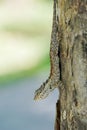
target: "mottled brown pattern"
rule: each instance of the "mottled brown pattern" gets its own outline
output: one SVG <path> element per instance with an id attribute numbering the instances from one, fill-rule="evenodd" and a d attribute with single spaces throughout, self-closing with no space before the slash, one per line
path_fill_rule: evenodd
<path id="1" fill-rule="evenodd" d="M 58 39 L 58 28 L 57 28 L 58 26 L 56 22 L 57 18 L 57 14 L 56 10 L 57 4 L 57 0 L 54 0 L 54 5 L 53 10 L 54 8 L 53 15 L 53 21 L 52 30 L 51 37 L 50 52 L 50 60 L 51 66 L 50 75 L 46 81 L 42 84 L 40 88 L 35 91 L 35 95 L 34 100 L 36 100 L 43 99 L 47 97 L 51 91 L 52 91 L 56 88 L 62 85 L 62 84 L 60 80 L 60 74 L 59 63 L 58 50 L 59 46 L 58 48 L 59 44 Z"/>

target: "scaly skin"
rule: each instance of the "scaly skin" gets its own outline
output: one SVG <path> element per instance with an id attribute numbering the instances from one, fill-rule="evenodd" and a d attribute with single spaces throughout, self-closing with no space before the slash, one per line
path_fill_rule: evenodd
<path id="1" fill-rule="evenodd" d="M 58 32 L 57 27 L 58 26 L 56 22 L 56 17 L 57 19 L 56 12 L 56 0 L 54 0 L 54 5 L 53 10 L 54 8 L 53 15 L 53 19 L 52 32 L 51 37 L 50 52 L 50 58 L 51 68 L 50 75 L 46 81 L 42 84 L 40 88 L 35 91 L 35 93 L 34 100 L 38 100 L 46 98 L 50 93 L 51 92 L 56 88 L 57 88 L 62 85 L 62 84 L 60 80 L 60 73 L 59 64 L 58 49 L 59 44 L 57 36 L 58 36 Z"/>

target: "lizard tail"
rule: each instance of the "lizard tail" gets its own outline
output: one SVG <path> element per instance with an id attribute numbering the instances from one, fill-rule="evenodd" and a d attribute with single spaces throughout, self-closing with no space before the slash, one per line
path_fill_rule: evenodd
<path id="1" fill-rule="evenodd" d="M 62 85 L 61 81 L 60 81 L 56 84 L 52 83 L 52 79 L 50 78 L 48 78 L 41 86 L 40 88 L 35 91 L 34 101 L 35 100 L 41 100 L 46 98 L 50 93 L 51 92 L 56 88 Z"/>

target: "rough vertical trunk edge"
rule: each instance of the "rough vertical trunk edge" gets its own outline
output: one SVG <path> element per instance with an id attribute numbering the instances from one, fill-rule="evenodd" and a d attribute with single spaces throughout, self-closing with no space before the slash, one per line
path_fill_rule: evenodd
<path id="1" fill-rule="evenodd" d="M 61 79 L 64 84 L 64 88 L 60 88 L 59 90 L 60 92 L 60 96 L 59 100 L 56 105 L 56 109 L 57 111 L 55 124 L 56 124 L 55 130 L 87 130 L 87 0 L 58 0 L 58 5 L 57 10 L 59 11 L 58 15 L 59 21 L 58 28 L 61 30 L 59 30 L 62 35 L 62 40 L 60 36 L 59 37 L 60 41 L 60 45 L 59 49 L 60 53 L 59 55 L 60 65 L 61 71 L 60 69 Z M 59 117 L 59 113 L 60 111 L 60 115 Z M 59 119 L 61 120 L 56 120 Z M 59 126 L 60 124 L 60 128 Z"/>

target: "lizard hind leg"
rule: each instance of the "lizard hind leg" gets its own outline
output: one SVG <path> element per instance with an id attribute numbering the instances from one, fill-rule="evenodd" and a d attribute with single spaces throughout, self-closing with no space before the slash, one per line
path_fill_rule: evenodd
<path id="1" fill-rule="evenodd" d="M 51 91 L 53 91 L 55 87 L 52 86 L 52 80 L 53 79 L 49 78 L 41 85 L 41 87 L 35 91 L 34 101 L 35 100 L 40 100 L 45 98 L 49 95 Z"/>

